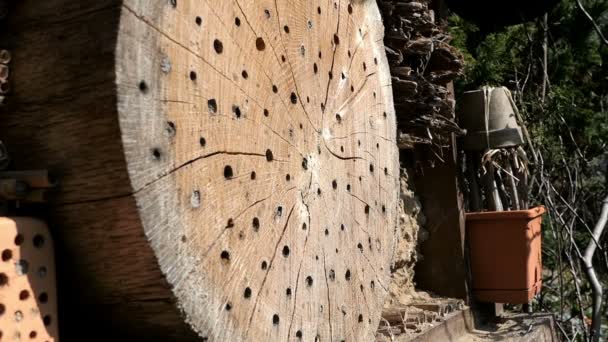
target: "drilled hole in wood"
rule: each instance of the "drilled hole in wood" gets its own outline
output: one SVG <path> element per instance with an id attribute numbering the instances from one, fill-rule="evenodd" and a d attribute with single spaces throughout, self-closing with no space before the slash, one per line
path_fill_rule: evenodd
<path id="1" fill-rule="evenodd" d="M 168 137 L 172 138 L 175 136 L 176 132 L 176 127 L 174 123 L 170 121 L 166 123 L 165 133 Z"/>
<path id="2" fill-rule="evenodd" d="M 386 212 L 386 208 L 383 204 L 382 206 L 382 212 L 385 213 Z"/>
<path id="3" fill-rule="evenodd" d="M 288 26 L 286 25 L 285 24 L 284 29 L 285 33 L 289 34 L 290 32 L 290 30 Z"/>
<path id="4" fill-rule="evenodd" d="M 191 195 L 191 200 L 190 198 L 191 206 L 194 208 L 199 208 L 201 203 L 201 198 L 200 191 L 196 190 L 194 190 Z"/>
<path id="5" fill-rule="evenodd" d="M 343 154 L 344 151 L 344 146 L 341 146 L 340 149 Z"/>
<path id="6" fill-rule="evenodd" d="M 287 174 L 285 178 L 287 182 L 288 180 L 288 183 L 291 179 L 291 178 L 290 174 Z"/>
<path id="7" fill-rule="evenodd" d="M 191 81 L 196 81 L 197 77 L 197 73 L 194 71 L 190 71 L 190 72 L 189 76 Z"/>
<path id="8" fill-rule="evenodd" d="M 351 88 L 351 92 L 354 92 L 354 86 L 351 85 L 350 90 Z"/>
<path id="9" fill-rule="evenodd" d="M 235 17 L 235 24 L 238 28 L 241 24 L 241 22 L 239 17 Z"/>
<path id="10" fill-rule="evenodd" d="M 367 68 L 367 67 L 365 62 L 362 63 L 363 69 L 365 72 Z"/>
<path id="11" fill-rule="evenodd" d="M 199 143 L 201 147 L 205 147 L 206 143 L 206 139 L 203 137 L 202 136 L 199 140 Z"/>
<path id="12" fill-rule="evenodd" d="M 333 75 L 332 71 L 329 71 L 328 74 L 329 79 L 332 80 L 333 79 Z"/>
<path id="13" fill-rule="evenodd" d="M 341 115 L 338 113 L 337 113 L 335 117 L 337 122 L 340 123 L 341 123 L 342 119 Z"/>
<path id="14" fill-rule="evenodd" d="M 320 196 L 322 193 L 322 191 L 319 187 L 317 190 L 317 194 Z"/>
<path id="15" fill-rule="evenodd" d="M 182 235 L 181 240 L 182 243 L 186 243 L 187 241 L 187 237 L 184 235 Z"/>
<path id="16" fill-rule="evenodd" d="M 138 86 L 140 91 L 144 94 L 146 94 L 148 91 L 149 90 L 148 86 L 146 82 L 142 80 L 140 82 Z"/>
<path id="17" fill-rule="evenodd" d="M 374 64 L 377 65 L 378 65 L 378 61 L 376 57 L 374 57 Z"/>
<path id="18" fill-rule="evenodd" d="M 228 220 L 225 228 L 230 229 L 228 228 L 233 228 L 234 226 L 234 220 L 232 218 L 228 219 Z"/>
<path id="19" fill-rule="evenodd" d="M 296 331 L 296 336 L 298 339 L 302 339 L 303 335 L 302 331 L 301 330 L 297 330 L 299 331 Z"/>
<path id="20" fill-rule="evenodd" d="M 343 224 L 340 225 L 340 230 L 343 231 L 345 230 L 345 225 Z"/>
<path id="21" fill-rule="evenodd" d="M 238 106 L 234 105 L 232 106 L 232 110 L 236 118 L 238 119 L 240 118 L 242 114 L 240 108 Z"/>
<path id="22" fill-rule="evenodd" d="M 251 288 L 247 287 L 246 287 L 244 291 L 244 295 L 243 293 L 244 298 L 249 299 L 251 297 L 252 293 L 252 292 Z"/>
<path id="23" fill-rule="evenodd" d="M 0 317 L 5 313 L 6 309 L 5 305 L 1 303 L 0 304 Z"/>
<path id="24" fill-rule="evenodd" d="M 347 9 L 348 9 L 348 13 L 351 14 L 352 14 L 353 10 L 352 5 L 350 4 L 348 4 Z"/>
<path id="25" fill-rule="evenodd" d="M 302 230 L 306 230 L 307 228 L 307 224 L 304 222 L 302 225 Z"/>
<path id="26" fill-rule="evenodd" d="M 264 116 L 267 117 L 269 116 L 269 111 L 266 109 L 264 109 L 263 112 Z"/>
<path id="27" fill-rule="evenodd" d="M 306 279 L 306 284 L 309 288 L 310 287 L 313 285 L 313 280 L 312 276 L 307 276 Z"/>
<path id="28" fill-rule="evenodd" d="M 332 187 L 334 190 L 337 189 L 337 182 L 338 181 L 334 180 L 332 182 Z"/>
<path id="29" fill-rule="evenodd" d="M 293 104 L 297 104 L 298 99 L 295 93 L 292 92 L 290 96 L 291 103 Z"/>
<path id="30" fill-rule="evenodd" d="M 280 321 L 280 318 L 278 314 L 274 314 L 272 319 L 273 325 L 278 325 Z"/>
<path id="31" fill-rule="evenodd" d="M 373 91 L 373 98 L 376 99 L 376 95 L 377 96 L 375 91 L 374 93 Z"/>
<path id="32" fill-rule="evenodd" d="M 217 109 L 218 109 L 216 100 L 214 99 L 209 99 L 208 102 L 208 106 L 209 112 L 213 114 L 217 113 Z"/>
<path id="33" fill-rule="evenodd" d="M 234 174 L 233 175 L 233 170 L 231 166 L 230 165 L 226 165 L 224 169 L 224 176 L 227 180 L 228 179 L 232 178 Z"/>
<path id="34" fill-rule="evenodd" d="M 19 298 L 22 302 L 23 301 L 27 300 L 30 296 L 30 295 L 29 291 L 25 290 L 21 290 L 19 294 Z"/>
<path id="35" fill-rule="evenodd" d="M 257 232 L 259 230 L 260 226 L 260 222 L 258 218 L 256 217 L 254 217 L 252 221 L 252 224 L 253 230 Z"/>
<path id="36" fill-rule="evenodd" d="M 319 51 L 318 56 L 319 59 L 322 59 L 322 53 L 323 52 Z"/>
<path id="37" fill-rule="evenodd" d="M 281 55 L 281 59 L 284 64 L 286 61 L 286 57 L 283 55 Z"/>
<path id="38" fill-rule="evenodd" d="M 265 46 L 266 47 L 264 39 L 262 37 L 258 37 L 256 40 L 255 44 L 258 51 L 262 51 L 265 50 Z"/>
<path id="39" fill-rule="evenodd" d="M 198 15 L 195 19 L 195 23 L 199 26 L 203 25 L 202 24 L 202 18 L 199 16 Z"/>
<path id="40" fill-rule="evenodd" d="M 302 164 L 302 168 L 305 170 L 309 169 L 308 168 L 308 162 L 307 158 L 303 158 Z"/>
<path id="41" fill-rule="evenodd" d="M 321 109 L 324 113 L 325 109 L 325 104 L 323 103 L 321 103 Z"/>
<path id="42" fill-rule="evenodd" d="M 372 174 L 374 172 L 374 168 L 373 164 L 370 164 L 369 169 Z"/>
<path id="43" fill-rule="evenodd" d="M 292 295 L 292 290 L 289 286 L 286 290 L 286 296 L 289 297 Z"/>
<path id="44" fill-rule="evenodd" d="M 177 7 L 177 0 L 170 0 L 170 3 L 174 9 L 175 8 Z"/>
<path id="45" fill-rule="evenodd" d="M 35 339 L 37 336 L 37 332 L 35 331 L 31 331 L 29 334 L 30 339 Z"/>
<path id="46" fill-rule="evenodd" d="M 384 170 L 384 174 L 387 175 L 388 175 L 388 168 L 385 167 Z"/>
<path id="47" fill-rule="evenodd" d="M 369 205 L 365 205 L 364 212 L 365 210 L 365 214 L 369 214 L 370 208 L 370 206 Z"/>
<path id="48" fill-rule="evenodd" d="M 217 54 L 221 54 L 223 51 L 223 44 L 220 40 L 216 39 L 215 38 L 213 45 L 214 49 Z"/>
<path id="49" fill-rule="evenodd" d="M 265 9 L 264 12 L 266 19 L 270 19 L 271 17 L 270 11 L 267 9 Z"/>
<path id="50" fill-rule="evenodd" d="M 252 171 L 250 175 L 250 179 L 253 180 L 257 179 L 256 178 L 256 172 L 254 171 Z"/>
<path id="51" fill-rule="evenodd" d="M 226 261 L 226 262 L 230 260 L 230 253 L 227 251 L 225 250 L 221 252 L 220 256 L 222 260 Z"/>
<path id="52" fill-rule="evenodd" d="M 346 273 L 345 274 L 345 279 L 348 281 L 352 280 L 351 279 L 351 271 L 347 269 Z"/>
<path id="53" fill-rule="evenodd" d="M 242 72 L 242 76 L 244 79 L 248 79 L 248 74 L 246 70 L 243 70 Z"/>
<path id="54" fill-rule="evenodd" d="M 328 276 L 330 280 L 335 281 L 335 271 L 332 269 L 330 269 L 329 274 Z"/>
<path id="55" fill-rule="evenodd" d="M 325 229 L 325 232 L 324 232 L 327 237 L 329 234 L 329 230 L 327 229 Z"/>
<path id="56" fill-rule="evenodd" d="M 339 45 L 340 41 L 339 36 L 336 34 L 334 34 L 333 39 L 333 41 L 335 45 Z"/>
<path id="57" fill-rule="evenodd" d="M 9 261 L 12 259 L 12 255 L 13 255 L 12 251 L 9 249 L 5 249 L 2 253 L 2 259 L 4 262 Z"/>
<path id="58" fill-rule="evenodd" d="M 226 311 L 230 311 L 232 309 L 232 305 L 229 301 L 227 304 L 226 302 L 225 309 Z"/>
<path id="59" fill-rule="evenodd" d="M 321 8 L 320 7 L 321 6 L 317 7 L 317 11 L 320 16 L 321 13 Z"/>
<path id="60" fill-rule="evenodd" d="M 273 85 L 272 88 L 273 93 L 276 93 L 274 94 L 278 93 L 278 87 L 275 85 Z"/>
<path id="61" fill-rule="evenodd" d="M 316 63 L 313 63 L 313 70 L 314 74 L 317 74 L 318 72 L 318 67 Z"/>
<path id="62" fill-rule="evenodd" d="M 358 242 L 357 247 L 361 252 L 363 252 L 363 247 L 361 243 L 359 243 Z"/>
<path id="63" fill-rule="evenodd" d="M 346 75 L 342 72 L 341 74 L 341 78 L 342 80 L 346 79 Z"/>
<path id="64" fill-rule="evenodd" d="M 348 192 L 349 191 L 350 193 L 351 187 L 350 183 L 349 185 L 348 183 L 346 188 Z"/>
<path id="65" fill-rule="evenodd" d="M 383 117 L 386 118 L 387 118 L 387 113 L 385 112 L 383 112 Z"/>
<path id="66" fill-rule="evenodd" d="M 312 21 L 310 19 L 309 21 L 308 19 L 307 24 L 308 29 L 312 29 L 313 25 Z"/>
<path id="67" fill-rule="evenodd" d="M 370 283 L 370 288 L 373 289 L 375 288 L 375 282 L 372 280 Z"/>
<path id="68" fill-rule="evenodd" d="M 284 246 L 282 252 L 282 253 L 284 257 L 288 257 L 290 253 L 290 250 L 288 246 Z"/>
<path id="69" fill-rule="evenodd" d="M 268 265 L 266 261 L 262 261 L 261 265 L 261 269 L 264 270 L 266 270 L 268 267 Z"/>

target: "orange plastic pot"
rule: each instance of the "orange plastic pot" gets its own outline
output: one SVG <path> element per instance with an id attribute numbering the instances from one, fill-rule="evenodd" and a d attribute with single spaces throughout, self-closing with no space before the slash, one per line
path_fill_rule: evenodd
<path id="1" fill-rule="evenodd" d="M 541 206 L 527 210 L 495 212 L 466 213 L 466 228 L 472 277 L 472 288 L 473 296 L 478 300 L 484 302 L 519 304 L 529 303 L 534 296 L 540 292 L 542 284 L 541 233 L 541 221 L 545 208 Z"/>

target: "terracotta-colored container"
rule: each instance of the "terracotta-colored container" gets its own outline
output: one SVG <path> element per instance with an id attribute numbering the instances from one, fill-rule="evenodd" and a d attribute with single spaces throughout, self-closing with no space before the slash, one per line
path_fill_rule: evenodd
<path id="1" fill-rule="evenodd" d="M 529 303 L 534 296 L 540 292 L 542 284 L 541 237 L 541 221 L 545 208 L 541 206 L 529 210 L 469 213 L 466 214 L 466 227 L 470 256 L 472 279 L 473 294 L 476 299 L 483 302 L 521 304 Z"/>

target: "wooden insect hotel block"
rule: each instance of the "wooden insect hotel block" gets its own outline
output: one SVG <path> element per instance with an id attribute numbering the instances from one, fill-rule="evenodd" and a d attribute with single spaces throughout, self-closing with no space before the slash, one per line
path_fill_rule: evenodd
<path id="1" fill-rule="evenodd" d="M 57 174 L 61 185 L 51 201 L 50 218 L 57 243 L 61 245 L 62 275 L 69 279 L 64 288 L 67 320 L 170 340 L 205 339 L 220 341 L 284 341 L 298 338 L 357 341 L 371 340 L 380 319 L 394 246 L 399 187 L 399 171 L 395 118 L 389 69 L 383 46 L 383 24 L 375 1 L 199 0 L 54 0 L 17 2 L 8 23 L 6 37 L 14 54 L 11 72 L 16 86 L 0 134 L 11 149 L 28 153 L 13 153 L 18 169 L 47 169 Z"/>
<path id="2" fill-rule="evenodd" d="M 58 341 L 56 278 L 53 243 L 46 225 L 40 221 L 28 218 L 12 218 L 0 217 L 0 337 L 1 341 Z"/>

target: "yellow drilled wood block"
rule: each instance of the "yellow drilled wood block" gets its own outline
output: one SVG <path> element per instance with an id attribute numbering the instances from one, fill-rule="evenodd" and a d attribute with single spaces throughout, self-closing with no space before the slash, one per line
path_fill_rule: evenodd
<path id="1" fill-rule="evenodd" d="M 58 341 L 56 283 L 56 277 L 53 244 L 46 224 L 38 220 L 30 218 L 14 218 L 0 217 L 0 341 Z"/>

